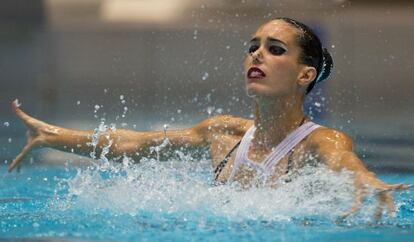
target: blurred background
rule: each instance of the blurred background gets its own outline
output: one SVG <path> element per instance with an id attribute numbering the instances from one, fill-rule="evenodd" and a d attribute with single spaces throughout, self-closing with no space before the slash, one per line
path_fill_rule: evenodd
<path id="1" fill-rule="evenodd" d="M 42 120 L 70 128 L 95 129 L 103 118 L 107 124 L 113 123 L 120 127 L 140 130 L 159 129 L 166 123 L 172 128 L 190 126 L 209 116 L 219 114 L 233 114 L 248 118 L 251 114 L 251 100 L 245 95 L 242 63 L 250 36 L 259 25 L 275 17 L 286 16 L 302 21 L 315 29 L 334 57 L 335 67 L 330 79 L 321 85 L 308 97 L 306 111 L 321 123 L 347 132 L 354 140 L 355 150 L 374 171 L 414 172 L 414 61 L 414 2 L 407 0 L 275 0 L 271 1 L 257 0 L 8 0 L 1 0 L 0 8 L 0 163 L 4 165 L 16 155 L 24 143 L 25 126 L 10 112 L 10 102 L 18 97 L 24 110 Z M 60 162 L 69 158 L 61 152 L 34 152 L 35 162 Z"/>

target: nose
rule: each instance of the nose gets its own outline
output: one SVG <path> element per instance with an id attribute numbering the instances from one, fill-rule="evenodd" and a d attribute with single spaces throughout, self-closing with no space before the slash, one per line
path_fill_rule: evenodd
<path id="1" fill-rule="evenodd" d="M 261 50 L 261 48 L 260 48 L 255 51 L 251 53 L 250 54 L 252 58 L 253 62 L 253 64 L 257 64 L 261 63 L 263 56 Z"/>

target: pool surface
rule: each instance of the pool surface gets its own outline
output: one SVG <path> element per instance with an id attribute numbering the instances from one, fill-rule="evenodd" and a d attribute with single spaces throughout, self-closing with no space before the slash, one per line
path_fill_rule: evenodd
<path id="1" fill-rule="evenodd" d="M 182 155 L 178 161 L 162 162 L 149 160 L 133 165 L 122 163 L 104 163 L 88 167 L 78 168 L 71 166 L 43 166 L 27 163 L 19 173 L 7 174 L 5 164 L 0 167 L 0 239 L 14 239 L 18 238 L 48 240 L 158 241 L 343 241 L 411 241 L 414 237 L 414 203 L 412 190 L 396 193 L 397 216 L 393 219 L 385 215 L 379 224 L 375 222 L 372 215 L 375 208 L 375 198 L 369 198 L 360 212 L 343 221 L 338 220 L 338 215 L 351 205 L 353 190 L 349 174 L 334 173 L 324 168 L 305 168 L 301 177 L 274 190 L 263 188 L 242 191 L 229 186 L 211 186 L 211 171 L 209 161 L 194 161 Z M 414 174 L 385 174 L 379 175 L 385 182 L 414 184 Z"/>

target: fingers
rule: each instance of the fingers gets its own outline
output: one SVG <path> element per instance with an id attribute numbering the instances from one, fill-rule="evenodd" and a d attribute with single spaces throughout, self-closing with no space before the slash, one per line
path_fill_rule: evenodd
<path id="1" fill-rule="evenodd" d="M 407 190 L 411 188 L 413 186 L 411 185 L 406 185 L 401 183 L 399 184 L 388 185 L 387 184 L 388 188 L 387 190 L 394 191 Z"/>
<path id="2" fill-rule="evenodd" d="M 20 109 L 18 103 L 16 99 L 15 101 L 13 101 L 11 105 L 12 109 L 12 110 L 26 125 L 31 126 L 30 121 L 35 119 L 28 115 Z"/>
<path id="3" fill-rule="evenodd" d="M 398 184 L 387 184 L 383 182 L 374 176 L 369 176 L 365 174 L 355 177 L 355 184 L 356 192 L 355 199 L 354 203 L 351 208 L 342 215 L 342 218 L 345 218 L 350 215 L 358 211 L 360 208 L 366 195 L 367 190 L 364 189 L 364 187 L 370 187 L 374 189 L 378 199 L 378 205 L 375 210 L 374 217 L 377 222 L 382 218 L 383 212 L 386 206 L 390 217 L 395 217 L 396 209 L 392 194 L 393 191 L 398 191 L 410 189 L 412 185 Z"/>
<path id="4" fill-rule="evenodd" d="M 376 211 L 374 215 L 376 222 L 377 220 L 378 223 L 382 216 L 385 204 L 387 207 L 388 213 L 390 217 L 395 217 L 396 215 L 396 209 L 394 201 L 392 196 L 392 192 L 390 191 L 386 191 L 384 192 L 379 192 L 377 195 L 379 204 L 378 202 L 378 205 Z"/>
<path id="5" fill-rule="evenodd" d="M 392 217 L 395 217 L 396 215 L 396 209 L 394 201 L 392 194 L 392 192 L 386 192 L 385 195 L 385 202 L 387 206 L 389 215 Z"/>
<path id="6" fill-rule="evenodd" d="M 384 208 L 384 206 L 386 202 L 385 192 L 381 192 L 377 194 L 378 200 L 378 204 L 376 210 L 374 214 L 374 218 L 376 222 L 379 222 L 382 216 Z"/>
<path id="7" fill-rule="evenodd" d="M 365 174 L 361 176 L 359 176 L 359 178 L 362 182 L 363 183 L 372 187 L 380 191 L 395 191 L 406 190 L 411 188 L 411 185 L 406 185 L 401 183 L 399 184 L 387 184 L 380 180 L 376 177 L 374 176 L 370 176 Z"/>
<path id="8" fill-rule="evenodd" d="M 19 107 L 19 105 L 17 99 L 11 103 L 11 105 L 12 111 L 16 113 L 16 115 L 20 117 L 25 114 Z"/>
<path id="9" fill-rule="evenodd" d="M 29 153 L 33 146 L 33 143 L 28 143 L 16 157 L 9 166 L 8 168 L 8 172 L 11 172 L 14 168 L 20 164 L 20 163 L 24 158 L 27 154 L 28 153 Z"/>
<path id="10" fill-rule="evenodd" d="M 400 183 L 401 184 L 384 184 L 386 183 L 382 184 L 384 185 L 378 186 L 373 187 L 379 191 L 377 192 L 385 192 L 390 191 L 388 192 L 395 191 L 401 191 L 410 189 L 412 186 L 413 185 L 408 185 Z"/>
<path id="11" fill-rule="evenodd" d="M 386 205 L 390 217 L 395 217 L 396 215 L 396 209 L 393 197 L 392 196 L 392 191 L 382 191 L 377 194 L 378 200 L 378 205 L 375 211 L 374 215 L 374 219 L 378 222 L 379 222 L 383 214 L 383 212 Z M 356 192 L 356 195 L 354 203 L 352 207 L 347 211 L 343 213 L 340 217 L 343 219 L 357 212 L 360 208 L 366 195 L 366 192 L 361 189 L 360 190 Z"/>
<path id="12" fill-rule="evenodd" d="M 355 194 L 355 199 L 353 204 L 351 208 L 345 212 L 339 217 L 344 218 L 345 218 L 352 214 L 353 214 L 359 210 L 365 198 L 366 194 L 366 193 L 362 187 L 358 188 L 357 187 Z"/>

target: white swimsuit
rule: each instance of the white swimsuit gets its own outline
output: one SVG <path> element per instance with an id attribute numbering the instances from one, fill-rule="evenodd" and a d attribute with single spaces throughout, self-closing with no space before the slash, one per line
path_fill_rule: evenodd
<path id="1" fill-rule="evenodd" d="M 269 175 L 271 175 L 272 168 L 278 164 L 280 160 L 288 154 L 295 146 L 312 132 L 321 126 L 310 121 L 303 124 L 291 133 L 268 154 L 266 158 L 260 163 L 252 161 L 248 158 L 248 153 L 251 141 L 256 130 L 255 126 L 250 127 L 243 137 L 237 151 L 232 171 L 228 180 L 228 182 L 232 182 L 237 171 L 242 164 L 245 164 L 252 168 L 257 170 L 260 175 L 258 178 L 261 183 L 265 183 Z"/>

